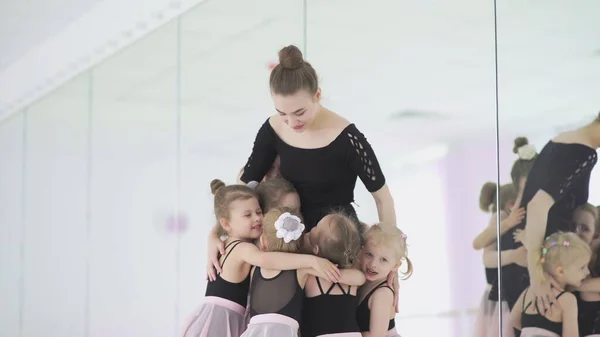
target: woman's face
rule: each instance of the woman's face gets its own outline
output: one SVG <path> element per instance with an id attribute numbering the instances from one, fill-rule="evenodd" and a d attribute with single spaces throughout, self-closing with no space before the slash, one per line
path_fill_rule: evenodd
<path id="1" fill-rule="evenodd" d="M 320 108 L 320 89 L 314 96 L 304 90 L 302 90 L 294 94 L 285 96 L 277 94 L 272 95 L 275 108 L 284 122 L 286 124 L 296 132 L 301 133 L 307 129 L 312 124 L 318 113 Z"/>

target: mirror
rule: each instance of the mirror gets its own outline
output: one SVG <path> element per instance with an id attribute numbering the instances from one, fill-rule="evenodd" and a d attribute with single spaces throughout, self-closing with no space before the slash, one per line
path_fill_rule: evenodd
<path id="1" fill-rule="evenodd" d="M 597 32 L 600 27 L 594 15 L 597 4 L 584 1 L 576 4 L 546 3 L 498 3 L 498 31 L 499 167 L 502 184 L 514 182 L 519 192 L 518 203 L 527 216 L 502 236 L 501 248 L 503 257 L 516 249 L 524 251 L 524 246 L 515 240 L 515 233 L 526 228 L 525 245 L 529 257 L 505 266 L 502 271 L 502 287 L 504 298 L 510 308 L 516 308 L 518 318 L 523 302 L 529 302 L 538 295 L 549 294 L 550 302 L 577 301 L 579 322 L 573 322 L 574 305 L 550 313 L 550 319 L 563 324 L 554 331 L 560 335 L 592 335 L 599 332 L 594 326 L 597 314 L 593 306 L 597 301 L 597 292 L 583 293 L 571 292 L 561 295 L 559 290 L 551 290 L 538 271 L 543 267 L 546 273 L 545 280 L 552 279 L 556 287 L 574 286 L 587 276 L 587 258 L 595 260 L 597 253 L 594 233 L 598 222 L 596 176 L 592 171 L 597 159 L 596 151 L 599 146 L 598 96 L 594 89 L 600 86 L 598 59 Z M 504 314 L 505 334 L 512 334 L 513 325 L 519 328 L 515 333 L 524 335 L 533 328 L 542 328 L 523 321 L 512 321 Z M 568 258 L 571 265 L 582 264 L 577 272 L 565 269 L 564 274 L 557 271 Z M 525 313 L 529 315 L 539 314 L 532 305 Z M 592 277 L 598 275 L 593 263 L 589 265 Z M 578 326 L 578 331 L 565 331 L 570 327 Z"/>

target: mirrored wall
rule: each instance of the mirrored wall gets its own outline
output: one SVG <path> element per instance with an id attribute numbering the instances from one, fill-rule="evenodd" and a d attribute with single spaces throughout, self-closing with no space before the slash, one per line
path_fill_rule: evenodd
<path id="1" fill-rule="evenodd" d="M 527 251 L 514 241 L 515 229 L 524 228 L 528 174 L 544 144 L 563 131 L 588 125 L 588 147 L 574 150 L 594 156 L 595 124 L 600 73 L 597 61 L 597 5 L 585 0 L 574 5 L 515 3 L 476 2 L 320 1 L 205 1 L 0 124 L 0 335 L 5 336 L 97 336 L 181 336 L 204 299 L 207 284 L 208 238 L 215 219 L 210 183 L 215 178 L 234 185 L 253 154 L 255 138 L 267 121 L 283 146 L 296 147 L 297 155 L 281 154 L 281 175 L 295 185 L 304 212 L 323 195 L 344 189 L 321 177 L 319 172 L 349 160 L 348 143 L 315 161 L 315 153 L 334 146 L 313 141 L 323 134 L 344 136 L 349 127 L 361 138 L 357 149 L 364 160 L 355 171 L 356 188 L 329 206 L 351 205 L 360 221 L 368 225 L 394 223 L 403 231 L 414 271 L 410 278 L 399 281 L 397 314 L 390 307 L 396 331 L 403 336 L 420 336 L 429 333 L 451 337 L 498 336 L 498 289 L 518 297 L 527 263 Z M 304 121 L 298 114 L 288 115 L 280 106 L 300 106 L 295 102 L 272 96 L 268 78 L 279 62 L 278 51 L 288 45 L 296 45 L 319 77 L 318 111 L 338 122 L 317 130 L 289 131 Z M 501 232 L 502 263 L 509 272 L 498 288 L 497 232 Z M 314 175 L 293 173 L 292 165 L 305 165 Z M 335 186 L 311 195 L 307 185 Z M 589 201 L 598 203 L 592 175 Z M 511 171 L 516 160 L 520 166 L 516 175 Z M 367 277 L 367 288 L 379 279 Z M 359 289 L 357 302 L 366 296 Z M 313 160 L 302 164 L 302 155 Z M 507 324 L 503 336 L 513 329 Z"/>

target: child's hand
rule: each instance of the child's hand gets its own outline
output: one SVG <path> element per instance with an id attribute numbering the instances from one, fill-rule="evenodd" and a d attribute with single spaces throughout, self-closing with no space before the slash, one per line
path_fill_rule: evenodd
<path id="1" fill-rule="evenodd" d="M 521 223 L 522 219 L 526 216 L 525 215 L 526 212 L 524 208 L 520 208 L 516 209 L 513 209 L 507 219 L 509 225 L 509 229 Z"/>
<path id="2" fill-rule="evenodd" d="M 393 290 L 395 295 L 394 298 L 394 302 L 393 304 L 395 308 L 395 312 L 397 313 L 399 312 L 398 297 L 399 291 L 398 270 L 392 270 L 389 274 L 388 276 L 387 285 L 391 287 L 392 287 Z"/>
<path id="3" fill-rule="evenodd" d="M 328 280 L 333 283 L 338 283 L 341 277 L 341 274 L 337 266 L 325 258 L 315 257 L 313 269 L 322 275 L 326 275 Z"/>
<path id="4" fill-rule="evenodd" d="M 217 273 L 221 273 L 222 271 L 219 260 L 219 253 L 221 256 L 225 255 L 225 246 L 223 241 L 218 238 L 211 235 L 208 240 L 208 258 L 209 260 L 207 264 L 207 279 L 210 281 L 215 281 L 216 279 Z"/>
<path id="5" fill-rule="evenodd" d="M 517 229 L 513 234 L 514 241 L 517 243 L 524 243 L 525 241 L 525 236 L 526 232 L 525 231 L 521 229 Z"/>

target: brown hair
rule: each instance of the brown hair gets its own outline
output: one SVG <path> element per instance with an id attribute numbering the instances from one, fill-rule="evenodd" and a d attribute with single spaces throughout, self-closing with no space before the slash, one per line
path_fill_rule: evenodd
<path id="1" fill-rule="evenodd" d="M 297 193 L 296 189 L 293 186 L 290 182 L 282 178 L 275 178 L 263 182 L 258 185 L 255 190 L 259 198 L 259 200 L 262 210 L 266 213 L 271 209 L 278 206 L 279 202 L 281 198 L 289 193 Z"/>
<path id="2" fill-rule="evenodd" d="M 285 96 L 294 94 L 301 90 L 305 90 L 312 95 L 316 94 L 318 90 L 318 77 L 315 70 L 308 62 L 304 61 L 302 53 L 295 45 L 290 45 L 279 50 L 279 64 L 275 66 L 270 75 L 270 85 L 271 93 Z"/>
<path id="3" fill-rule="evenodd" d="M 480 193 L 479 204 L 480 209 L 485 212 L 498 212 L 498 210 L 504 210 L 509 202 L 515 201 L 517 197 L 517 192 L 515 186 L 512 184 L 505 184 L 500 187 L 500 204 L 498 204 L 497 200 L 497 184 L 492 182 L 488 182 L 483 185 Z"/>
<path id="4" fill-rule="evenodd" d="M 274 208 L 264 215 L 265 217 L 263 221 L 263 231 L 262 235 L 264 238 L 265 249 L 270 252 L 283 252 L 294 253 L 298 252 L 301 244 L 301 239 L 291 241 L 287 243 L 281 238 L 277 238 L 277 230 L 275 227 L 275 223 L 281 215 L 287 212 L 295 216 L 300 217 L 299 214 L 294 213 L 293 211 L 285 208 Z"/>
<path id="5" fill-rule="evenodd" d="M 365 232 L 365 242 L 370 242 L 375 245 L 383 244 L 389 247 L 392 247 L 396 253 L 396 257 L 399 262 L 403 259 L 406 261 L 407 266 L 405 271 L 400 271 L 403 280 L 407 279 L 413 274 L 413 265 L 411 261 L 408 257 L 407 245 L 406 241 L 407 237 L 399 228 L 390 225 L 374 224 Z"/>
<path id="6" fill-rule="evenodd" d="M 594 218 L 596 223 L 596 227 L 598 226 L 598 222 L 599 214 L 597 207 L 589 203 L 585 203 L 577 208 L 576 210 L 579 210 L 587 212 L 591 214 Z"/>
<path id="7" fill-rule="evenodd" d="M 220 224 L 220 219 L 230 219 L 230 210 L 229 208 L 232 202 L 239 200 L 247 200 L 253 198 L 258 199 L 257 195 L 252 189 L 245 185 L 227 185 L 222 181 L 218 179 L 215 179 L 210 182 L 211 191 L 214 196 L 214 213 L 216 218 L 216 222 L 219 227 L 218 235 L 221 236 L 227 234 Z"/>
<path id="8" fill-rule="evenodd" d="M 361 243 L 361 237 L 356 224 L 348 217 L 341 213 L 332 213 L 327 216 L 329 223 L 330 235 L 319 238 L 317 245 L 319 248 L 319 255 L 338 265 L 341 268 L 352 268 L 360 253 Z"/>
<path id="9" fill-rule="evenodd" d="M 521 179 L 527 177 L 537 158 L 537 153 L 532 159 L 528 160 L 518 158 L 514 163 L 511 170 L 511 176 L 514 187 L 519 191 L 519 183 Z M 522 147 L 529 144 L 527 137 L 517 137 L 514 141 L 513 153 L 518 154 L 518 150 Z"/>
<path id="10" fill-rule="evenodd" d="M 557 267 L 565 267 L 572 263 L 578 258 L 585 256 L 591 256 L 590 246 L 574 233 L 570 232 L 558 232 L 551 235 L 544 240 L 541 251 L 540 258 L 535 268 L 537 269 L 537 274 L 541 279 L 545 279 L 544 272 L 545 272 L 551 275 Z"/>

